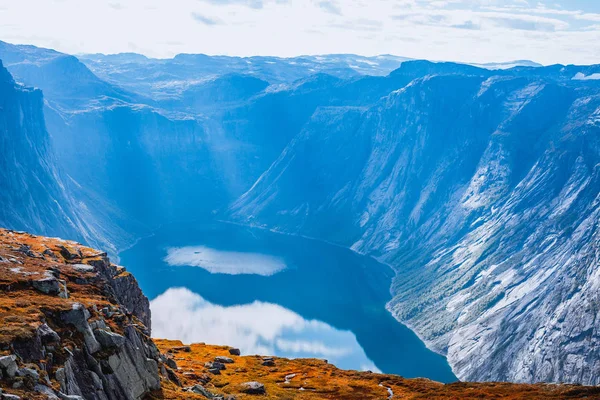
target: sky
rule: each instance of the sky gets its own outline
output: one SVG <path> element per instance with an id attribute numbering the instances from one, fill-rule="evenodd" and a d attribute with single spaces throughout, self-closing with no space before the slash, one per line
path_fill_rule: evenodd
<path id="1" fill-rule="evenodd" d="M 150 57 L 167 58 L 182 53 L 247 56 L 259 55 L 290 56 L 339 53 L 351 53 L 365 55 L 391 54 L 413 58 L 483 63 L 527 59 L 542 63 L 585 64 L 600 63 L 600 0 L 558 0 L 548 1 L 514 0 L 0 0 L 0 39 L 11 43 L 28 44 L 51 48 L 71 54 L 136 52 Z"/>

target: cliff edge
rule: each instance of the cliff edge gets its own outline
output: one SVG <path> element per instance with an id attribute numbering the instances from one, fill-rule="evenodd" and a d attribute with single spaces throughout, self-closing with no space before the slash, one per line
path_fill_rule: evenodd
<path id="1" fill-rule="evenodd" d="M 227 347 L 198 344 L 187 346 L 180 342 L 150 339 L 150 306 L 133 276 L 122 267 L 112 264 L 106 254 L 74 242 L 0 229 L 0 400 L 34 399 L 91 400 L 146 399 L 205 399 L 226 400 L 258 398 L 269 399 L 336 399 L 355 400 L 405 398 L 469 399 L 490 397 L 507 399 L 600 398 L 600 388 L 568 385 L 519 385 L 504 383 L 458 383 L 445 385 L 424 379 L 404 379 L 397 376 L 341 370 L 323 360 L 292 360 L 259 356 L 241 356 L 238 350 Z"/>

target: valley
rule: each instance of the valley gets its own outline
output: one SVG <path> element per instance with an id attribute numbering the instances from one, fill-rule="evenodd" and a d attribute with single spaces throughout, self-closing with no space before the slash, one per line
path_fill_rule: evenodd
<path id="1" fill-rule="evenodd" d="M 317 60 L 257 59 L 250 69 L 245 59 L 182 55 L 166 61 L 133 55 L 75 57 L 52 50 L 0 43 L 2 99 L 0 113 L 3 159 L 0 225 L 11 229 L 71 238 L 102 249 L 131 268 L 154 305 L 167 338 L 177 340 L 193 325 L 169 332 L 172 302 L 188 302 L 190 314 L 198 307 L 234 318 L 237 306 L 245 313 L 268 316 L 271 311 L 309 328 L 294 333 L 301 342 L 318 338 L 347 344 L 349 356 L 337 358 L 344 368 L 380 370 L 412 377 L 425 376 L 441 381 L 559 382 L 598 385 L 598 262 L 600 90 L 600 66 L 548 66 L 516 65 L 502 70 L 463 64 L 387 58 L 331 57 Z M 310 352 L 284 351 L 271 343 L 247 344 L 285 357 L 308 356 Z M 257 228 L 205 228 L 215 218 Z M 299 282 L 308 289 L 300 292 L 289 289 Z M 232 319 L 214 322 L 236 326 Z M 189 341 L 205 340 L 190 334 Z"/>

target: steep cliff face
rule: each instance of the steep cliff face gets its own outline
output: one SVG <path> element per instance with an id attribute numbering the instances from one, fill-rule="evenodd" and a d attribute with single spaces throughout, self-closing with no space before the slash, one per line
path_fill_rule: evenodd
<path id="1" fill-rule="evenodd" d="M 599 176 L 600 90 L 597 83 L 574 81 L 576 70 L 551 68 L 504 74 L 463 70 L 420 77 L 368 108 L 322 108 L 257 182 L 231 209 L 235 220 L 329 240 L 375 256 L 397 268 L 392 290 L 395 296 L 388 306 L 395 316 L 418 332 L 432 348 L 446 355 L 458 377 L 467 380 L 491 380 L 599 383 L 597 357 L 597 276 Z"/>
<path id="2" fill-rule="evenodd" d="M 165 360 L 149 337 L 150 321 L 149 304 L 133 277 L 122 268 L 110 263 L 105 254 L 69 241 L 39 237 L 0 229 L 0 287 L 2 291 L 0 311 L 0 386 L 14 394 L 27 398 L 72 399 L 140 399 L 151 392 L 160 388 L 159 368 Z"/>
<path id="3" fill-rule="evenodd" d="M 0 223 L 15 229 L 35 231 L 41 234 L 69 236 L 95 244 L 108 245 L 107 231 L 114 227 L 116 232 L 120 232 L 110 223 L 98 224 L 95 213 L 88 208 L 84 202 L 75 200 L 76 183 L 64 178 L 57 167 L 57 162 L 50 148 L 50 140 L 45 126 L 42 91 L 16 84 L 9 73 L 0 63 L 0 153 L 0 184 L 2 188 L 0 192 Z"/>

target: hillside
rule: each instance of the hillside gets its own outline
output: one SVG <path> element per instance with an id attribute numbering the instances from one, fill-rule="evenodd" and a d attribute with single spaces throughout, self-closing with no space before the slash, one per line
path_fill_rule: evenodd
<path id="1" fill-rule="evenodd" d="M 597 81 L 577 81 L 577 67 L 553 67 L 492 72 L 466 66 L 408 62 L 391 75 L 407 74 L 412 70 L 432 74 L 416 79 L 368 107 L 321 107 L 275 162 L 231 208 L 234 221 L 283 232 L 307 236 L 340 244 L 389 264 L 396 272 L 388 309 L 427 343 L 428 347 L 446 356 L 458 378 L 470 381 L 555 382 L 600 384 L 597 346 L 598 246 L 600 134 L 600 88 Z"/>
<path id="2" fill-rule="evenodd" d="M 1 229 L 0 237 L 0 398 L 7 400 L 28 399 L 90 399 L 244 399 L 257 398 L 280 399 L 358 399 L 415 398 L 463 399 L 489 397 L 511 399 L 600 398 L 600 388 L 564 385 L 531 385 L 458 383 L 445 385 L 422 379 L 408 380 L 400 377 L 366 372 L 342 371 L 322 360 L 290 360 L 261 356 L 238 356 L 236 351 L 228 347 L 199 344 L 185 346 L 179 342 L 150 339 L 150 313 L 147 299 L 142 293 L 134 277 L 123 268 L 110 263 L 105 253 L 62 239 L 43 237 Z"/>

